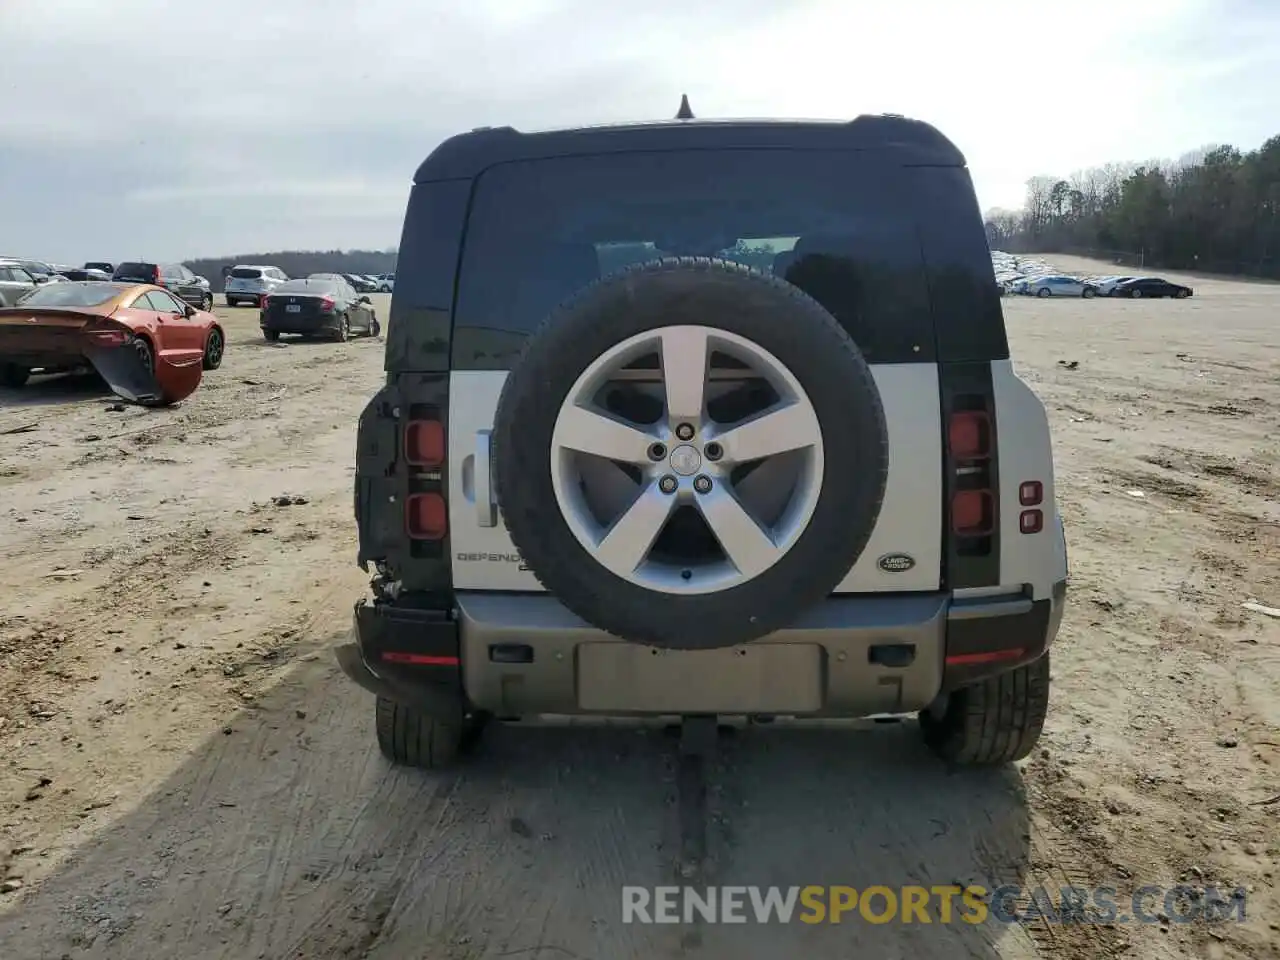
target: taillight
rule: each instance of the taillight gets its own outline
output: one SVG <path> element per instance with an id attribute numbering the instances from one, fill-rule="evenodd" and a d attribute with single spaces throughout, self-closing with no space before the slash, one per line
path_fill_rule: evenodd
<path id="1" fill-rule="evenodd" d="M 432 468 L 440 466 L 444 462 L 445 454 L 445 440 L 443 424 L 438 420 L 413 420 L 406 424 L 404 430 L 404 449 L 406 462 L 412 466 Z"/>
<path id="2" fill-rule="evenodd" d="M 447 508 L 443 496 L 436 492 L 411 494 L 406 501 L 405 514 L 405 524 L 408 535 L 415 540 L 428 540 L 437 541 L 443 539 L 447 531 Z"/>
<path id="3" fill-rule="evenodd" d="M 83 334 L 92 344 L 102 347 L 115 347 L 122 346 L 132 339 L 132 332 L 126 327 L 114 321 L 108 320 L 99 320 L 84 329 Z"/>
<path id="4" fill-rule="evenodd" d="M 1043 482 L 1033 480 L 1020 482 L 1019 489 L 1019 502 L 1021 506 L 1033 508 L 1021 510 L 1019 524 L 1020 532 L 1024 534 L 1035 534 L 1041 532 L 1044 527 L 1044 518 L 1043 511 L 1038 508 L 1043 500 Z"/>
<path id="5" fill-rule="evenodd" d="M 153 283 L 159 286 L 163 286 L 162 280 L 163 280 L 161 268 L 158 265 L 152 268 L 154 272 L 153 277 Z"/>
<path id="6" fill-rule="evenodd" d="M 324 296 L 320 302 L 320 310 L 323 312 L 331 312 L 335 306 L 335 301 L 333 297 L 329 296 Z"/>
<path id="7" fill-rule="evenodd" d="M 997 466 L 997 449 L 993 402 L 989 385 L 989 369 L 957 368 L 944 371 L 945 437 L 945 472 L 948 538 L 947 581 L 952 588 L 980 586 L 999 582 L 999 559 L 1000 499 Z"/>
<path id="8" fill-rule="evenodd" d="M 953 413 L 950 420 L 948 432 L 948 447 L 953 460 L 969 460 L 984 459 L 990 456 L 991 448 L 991 423 L 985 411 L 964 410 Z"/>
<path id="9" fill-rule="evenodd" d="M 265 311 L 269 308 L 270 300 L 269 295 L 263 294 L 260 299 L 260 310 Z"/>
<path id="10" fill-rule="evenodd" d="M 957 491 L 953 497 L 951 513 L 952 528 L 956 535 L 970 537 L 985 536 L 991 533 L 994 525 L 994 502 L 990 491 L 983 489 L 968 489 Z"/>

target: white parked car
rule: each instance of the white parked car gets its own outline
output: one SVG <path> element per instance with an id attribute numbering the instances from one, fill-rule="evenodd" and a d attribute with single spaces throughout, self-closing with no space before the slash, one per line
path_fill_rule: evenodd
<path id="1" fill-rule="evenodd" d="M 1096 294 L 1097 288 L 1079 278 L 1067 276 L 1055 275 L 1035 278 L 1026 283 L 1023 291 L 1027 296 L 1048 297 L 1052 296 L 1093 298 Z"/>
<path id="2" fill-rule="evenodd" d="M 234 266 L 227 278 L 224 291 L 227 304 L 234 307 L 242 303 L 253 305 L 259 304 L 263 296 L 271 293 L 281 284 L 290 279 L 280 268 L 270 265 L 242 265 Z"/>
<path id="3" fill-rule="evenodd" d="M 1101 296 L 1110 296 L 1114 293 L 1116 286 L 1129 280 L 1136 278 L 1129 276 L 1107 276 L 1109 277 L 1100 278 L 1097 284 L 1098 288 L 1098 294 Z"/>
<path id="4" fill-rule="evenodd" d="M 395 284 L 395 273 L 379 275 L 376 279 L 379 292 L 386 293 L 393 293 Z"/>

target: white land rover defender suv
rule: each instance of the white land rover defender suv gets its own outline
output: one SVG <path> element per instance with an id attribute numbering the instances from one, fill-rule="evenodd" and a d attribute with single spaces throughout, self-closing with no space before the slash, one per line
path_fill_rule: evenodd
<path id="1" fill-rule="evenodd" d="M 850 122 L 670 122 L 525 133 L 508 128 L 478 130 L 446 140 L 418 168 L 405 217 L 385 358 L 386 382 L 359 419 L 355 505 L 361 567 L 375 569 L 371 596 L 356 602 L 354 636 L 336 651 L 345 673 L 376 696 L 376 739 L 392 762 L 433 768 L 451 761 L 487 719 L 583 714 L 666 717 L 843 718 L 916 713 L 925 744 L 954 764 L 1002 763 L 1025 757 L 1039 738 L 1048 703 L 1049 649 L 1062 617 L 1068 569 L 1045 409 L 1011 367 L 997 284 L 970 176 L 961 152 L 931 125 L 899 117 L 863 115 Z"/>

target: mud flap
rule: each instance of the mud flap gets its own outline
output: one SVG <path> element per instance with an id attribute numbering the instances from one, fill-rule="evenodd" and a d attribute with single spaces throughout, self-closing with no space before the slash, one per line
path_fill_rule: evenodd
<path id="1" fill-rule="evenodd" d="M 135 348 L 130 343 L 115 347 L 90 346 L 86 351 L 86 357 L 113 392 L 124 399 L 145 406 L 166 406 L 179 402 L 192 394 L 200 384 L 202 377 L 201 357 L 197 356 L 192 360 L 177 365 L 158 354 L 155 358 L 155 373 L 149 371 Z"/>

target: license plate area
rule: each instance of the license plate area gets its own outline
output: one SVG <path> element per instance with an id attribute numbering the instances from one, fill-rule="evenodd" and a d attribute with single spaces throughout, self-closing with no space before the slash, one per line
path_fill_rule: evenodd
<path id="1" fill-rule="evenodd" d="M 286 307 L 286 312 L 291 313 L 301 313 L 301 305 L 297 304 L 287 304 Z"/>
<path id="2" fill-rule="evenodd" d="M 577 647 L 577 697 L 579 709 L 592 712 L 693 713 L 741 714 L 758 713 L 801 714 L 819 711 L 823 704 L 823 648 L 816 644 L 784 643 L 758 643 L 717 650 L 666 650 L 622 642 L 585 642 Z"/>

